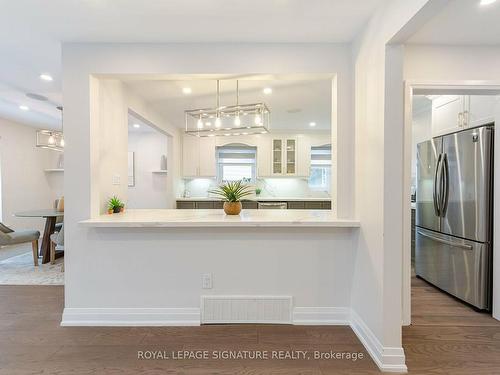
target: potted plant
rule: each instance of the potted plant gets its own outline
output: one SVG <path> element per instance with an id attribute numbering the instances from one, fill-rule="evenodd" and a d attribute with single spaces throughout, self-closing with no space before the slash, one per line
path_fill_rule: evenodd
<path id="1" fill-rule="evenodd" d="M 119 213 L 124 211 L 124 204 L 118 197 L 114 196 L 108 200 L 108 213 L 110 214 L 115 213 Z"/>
<path id="2" fill-rule="evenodd" d="M 261 188 L 256 188 L 255 190 L 255 194 L 258 196 L 261 194 L 262 190 Z"/>
<path id="3" fill-rule="evenodd" d="M 241 212 L 242 206 L 241 202 L 242 198 L 253 194 L 250 186 L 244 185 L 242 181 L 231 181 L 221 185 L 217 189 L 210 191 L 210 192 L 220 197 L 224 200 L 224 206 L 223 204 L 224 212 L 228 215 L 237 215 Z"/>

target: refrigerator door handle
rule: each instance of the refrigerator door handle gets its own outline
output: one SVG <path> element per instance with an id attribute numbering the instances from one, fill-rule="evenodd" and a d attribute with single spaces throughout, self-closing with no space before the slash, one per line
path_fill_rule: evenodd
<path id="1" fill-rule="evenodd" d="M 440 205 L 441 212 L 440 213 L 443 218 L 446 214 L 447 209 L 448 205 L 449 191 L 449 173 L 448 158 L 446 153 L 443 154 L 442 163 L 442 179 L 443 183 L 441 187 L 442 189 L 442 193 Z"/>
<path id="2" fill-rule="evenodd" d="M 444 244 L 467 250 L 473 250 L 473 246 L 461 243 L 456 243 L 458 242 L 451 241 L 437 237 L 431 235 L 423 232 L 417 229 L 417 233 L 422 236 Z"/>
<path id="3" fill-rule="evenodd" d="M 439 154 L 434 174 L 433 189 L 433 199 L 434 209 L 435 215 L 439 217 L 440 215 L 440 210 L 439 203 L 440 199 L 438 189 L 438 172 L 440 169 L 442 154 Z"/>

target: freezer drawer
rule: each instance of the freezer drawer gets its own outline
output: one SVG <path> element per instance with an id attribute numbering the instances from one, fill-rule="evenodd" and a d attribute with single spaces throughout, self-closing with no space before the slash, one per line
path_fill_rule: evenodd
<path id="1" fill-rule="evenodd" d="M 416 227 L 415 269 L 416 274 L 434 285 L 464 301 L 469 303 L 480 309 L 490 309 L 491 265 L 491 250 L 489 244 L 470 241 L 430 231 Z"/>

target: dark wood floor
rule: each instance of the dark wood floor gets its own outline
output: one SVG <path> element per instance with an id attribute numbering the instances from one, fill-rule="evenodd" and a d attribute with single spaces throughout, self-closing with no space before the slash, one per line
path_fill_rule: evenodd
<path id="1" fill-rule="evenodd" d="M 378 374 L 378 370 L 349 327 L 331 326 L 316 327 L 312 326 L 229 325 L 192 327 L 125 328 L 87 327 L 59 327 L 63 304 L 63 288 L 51 286 L 0 286 L 0 375 L 35 374 L 242 374 L 248 375 L 267 374 Z M 500 325 L 490 317 L 479 314 L 437 291 L 420 280 L 415 280 L 413 291 L 414 325 L 404 329 L 404 344 L 410 374 L 500 374 Z M 266 361 L 166 360 L 146 361 L 137 359 L 137 350 L 269 350 L 290 350 L 363 352 L 366 358 L 355 362 L 344 360 L 270 360 Z"/>

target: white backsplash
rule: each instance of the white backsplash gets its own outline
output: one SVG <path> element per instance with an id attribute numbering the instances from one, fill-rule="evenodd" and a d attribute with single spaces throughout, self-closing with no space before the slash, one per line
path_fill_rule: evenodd
<path id="1" fill-rule="evenodd" d="M 311 190 L 306 179 L 287 177 L 281 178 L 270 178 L 258 179 L 256 186 L 262 189 L 260 197 L 265 198 L 270 198 L 274 197 L 281 198 L 329 198 L 329 193 L 324 191 Z M 184 180 L 185 191 L 189 191 L 190 197 L 194 198 L 209 197 L 208 191 L 217 187 L 217 182 L 215 179 L 199 178 L 194 179 L 188 179 Z"/>

